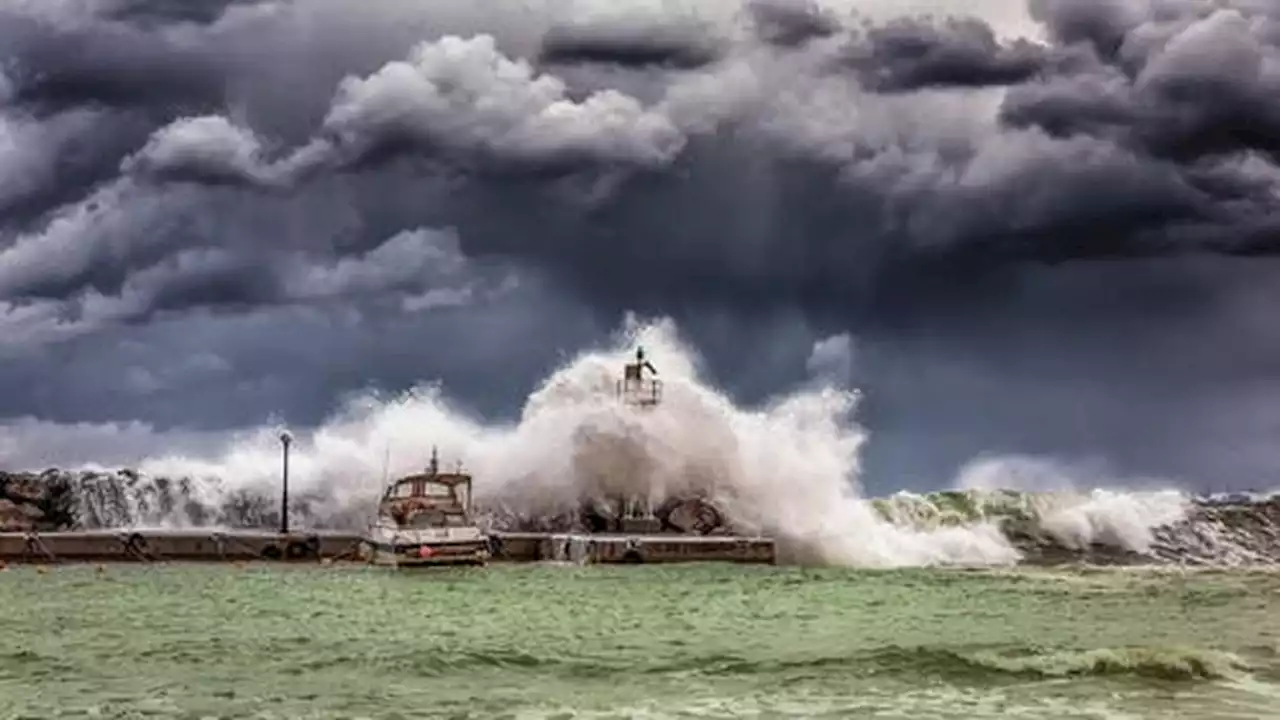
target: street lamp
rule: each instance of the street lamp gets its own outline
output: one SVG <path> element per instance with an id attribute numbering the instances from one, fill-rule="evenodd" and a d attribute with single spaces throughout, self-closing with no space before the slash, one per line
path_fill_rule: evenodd
<path id="1" fill-rule="evenodd" d="M 283 454 L 282 485 L 281 518 L 280 516 L 280 533 L 283 535 L 288 534 L 289 530 L 288 523 L 288 512 L 289 508 L 288 501 L 289 459 L 289 449 L 292 441 L 292 437 L 286 430 L 280 434 L 279 438 L 282 444 Z"/>

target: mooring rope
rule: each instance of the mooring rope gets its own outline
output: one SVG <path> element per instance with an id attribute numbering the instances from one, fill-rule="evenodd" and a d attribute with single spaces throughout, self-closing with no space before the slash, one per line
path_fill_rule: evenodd
<path id="1" fill-rule="evenodd" d="M 121 542 L 127 555 L 141 562 L 153 562 L 159 560 L 161 553 L 151 548 L 150 544 L 145 536 L 137 532 L 122 533 L 117 536 Z"/>
<path id="2" fill-rule="evenodd" d="M 364 542 L 363 540 L 356 540 L 345 550 L 328 558 L 321 558 L 322 561 L 327 560 L 330 562 L 336 562 L 359 557 L 360 549 Z"/>
<path id="3" fill-rule="evenodd" d="M 253 545 L 238 538 L 219 531 L 215 531 L 211 535 L 218 544 L 220 557 L 225 558 L 227 553 L 228 545 L 235 549 L 240 549 L 244 551 L 246 555 L 256 558 L 261 558 L 261 549 Z"/>
<path id="4" fill-rule="evenodd" d="M 37 550 L 41 554 L 49 561 L 55 563 L 60 562 L 57 557 L 47 546 L 43 541 L 38 532 L 33 531 L 26 533 L 25 542 L 24 555 L 31 556 L 37 554 Z"/>
<path id="5" fill-rule="evenodd" d="M 219 559 L 226 559 L 226 535 L 218 531 L 214 531 L 210 533 L 210 538 L 214 543 L 217 549 Z"/>

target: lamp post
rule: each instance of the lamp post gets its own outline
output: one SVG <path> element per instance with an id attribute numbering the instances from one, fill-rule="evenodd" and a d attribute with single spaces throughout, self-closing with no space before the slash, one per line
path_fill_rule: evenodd
<path id="1" fill-rule="evenodd" d="M 280 527 L 280 533 L 285 536 L 289 531 L 288 520 L 288 513 L 289 509 L 288 500 L 289 458 L 289 450 L 292 440 L 291 435 L 286 431 L 280 434 L 279 438 L 282 444 L 283 454 L 282 483 L 282 493 Z"/>

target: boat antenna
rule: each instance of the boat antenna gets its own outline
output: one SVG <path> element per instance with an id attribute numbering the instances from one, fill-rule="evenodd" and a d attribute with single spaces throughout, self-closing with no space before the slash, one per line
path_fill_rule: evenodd
<path id="1" fill-rule="evenodd" d="M 438 455 L 436 446 L 433 444 L 430 465 L 430 471 L 432 475 L 438 474 Z"/>

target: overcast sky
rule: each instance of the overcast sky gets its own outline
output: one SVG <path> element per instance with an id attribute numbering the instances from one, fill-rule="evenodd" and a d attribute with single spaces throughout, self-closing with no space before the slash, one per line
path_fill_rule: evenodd
<path id="1" fill-rule="evenodd" d="M 451 397 L 488 418 L 512 417 L 536 382 L 571 354 L 608 336 L 628 312 L 673 318 L 721 387 L 743 402 L 758 402 L 806 380 L 826 337 L 851 338 L 834 367 L 865 391 L 866 483 L 874 491 L 942 486 L 972 457 L 1013 453 L 1105 461 L 1122 474 L 1162 475 L 1195 488 L 1272 486 L 1280 460 L 1280 164 L 1280 5 L 1266 0 L 753 1 L 540 0 L 500 4 L 458 0 L 312 0 L 244 2 L 0 1 L 0 417 L 0 459 L 7 467 L 137 459 L 163 445 L 201 447 L 229 431 L 279 419 L 301 427 L 318 424 L 351 392 L 440 379 Z"/>

